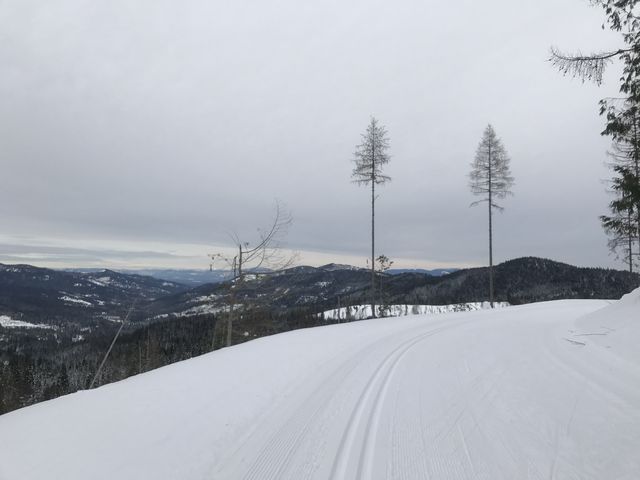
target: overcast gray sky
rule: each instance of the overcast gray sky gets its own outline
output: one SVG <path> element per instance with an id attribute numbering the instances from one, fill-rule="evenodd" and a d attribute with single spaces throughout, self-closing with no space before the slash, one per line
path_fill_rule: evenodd
<path id="1" fill-rule="evenodd" d="M 295 218 L 286 242 L 301 253 L 301 263 L 317 264 L 335 261 L 364 265 L 369 246 L 369 199 L 366 189 L 350 183 L 354 148 L 373 114 L 389 131 L 392 158 L 386 172 L 393 178 L 378 197 L 377 246 L 399 266 L 458 266 L 487 264 L 486 208 L 472 208 L 467 173 L 484 128 L 490 121 L 510 154 L 516 185 L 495 222 L 496 261 L 532 254 L 581 265 L 625 267 L 611 257 L 597 216 L 605 213 L 610 198 L 605 192 L 607 139 L 599 136 L 604 120 L 598 116 L 598 99 L 617 94 L 618 67 L 611 68 L 602 87 L 563 77 L 546 61 L 550 45 L 586 51 L 618 47 L 618 36 L 600 28 L 604 14 L 585 0 L 338 1 L 262 0 L 204 1 L 135 0 L 0 1 L 0 166 L 0 263 L 24 262 L 52 266 L 130 266 L 207 267 L 206 254 L 225 248 L 231 231 L 250 242 L 269 220 L 277 197 Z"/>

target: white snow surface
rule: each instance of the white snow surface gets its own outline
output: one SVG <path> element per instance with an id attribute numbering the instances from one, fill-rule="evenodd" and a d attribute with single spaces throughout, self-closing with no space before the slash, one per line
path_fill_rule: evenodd
<path id="1" fill-rule="evenodd" d="M 90 391 L 81 392 L 0 416 L 0 480 L 81 479 L 281 480 L 288 479 L 635 479 L 640 478 L 640 312 L 639 290 L 617 302 L 590 300 L 556 301 L 502 309 L 372 320 L 296 331 L 251 341 Z"/>
<path id="2" fill-rule="evenodd" d="M 55 329 L 55 327 L 50 325 L 42 324 L 34 324 L 32 323 L 14 319 L 9 316 L 5 315 L 0 315 L 0 326 L 7 328 L 28 328 L 51 329 Z"/>
<path id="3" fill-rule="evenodd" d="M 66 295 L 59 298 L 61 300 L 67 303 L 72 303 L 77 304 L 88 307 L 94 306 L 91 303 L 87 301 Z"/>

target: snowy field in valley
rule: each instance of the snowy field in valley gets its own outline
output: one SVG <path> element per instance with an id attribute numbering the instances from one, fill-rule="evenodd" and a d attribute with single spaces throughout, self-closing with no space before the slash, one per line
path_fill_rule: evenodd
<path id="1" fill-rule="evenodd" d="M 28 328 L 51 329 L 55 329 L 55 327 L 49 325 L 43 324 L 35 324 L 19 320 L 16 320 L 8 316 L 4 315 L 0 315 L 0 326 L 6 328 Z"/>
<path id="2" fill-rule="evenodd" d="M 640 289 L 617 302 L 592 300 L 557 301 L 501 309 L 372 320 L 290 332 L 222 350 L 91 391 L 82 392 L 0 416 L 0 480 L 173 479 L 188 480 L 419 479 L 640 479 Z"/>

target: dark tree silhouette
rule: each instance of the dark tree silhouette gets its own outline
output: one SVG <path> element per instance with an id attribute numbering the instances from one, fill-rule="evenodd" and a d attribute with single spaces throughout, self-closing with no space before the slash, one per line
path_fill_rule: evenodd
<path id="1" fill-rule="evenodd" d="M 472 165 L 472 170 L 469 175 L 471 192 L 483 198 L 471 204 L 473 206 L 487 201 L 488 209 L 489 235 L 489 299 L 492 309 L 494 305 L 493 245 L 493 227 L 492 220 L 493 209 L 504 210 L 495 200 L 504 198 L 509 194 L 514 181 L 509 168 L 510 160 L 506 151 L 491 125 L 487 125 Z"/>
<path id="2" fill-rule="evenodd" d="M 362 143 L 356 147 L 354 162 L 355 166 L 352 175 L 353 181 L 360 185 L 371 185 L 371 258 L 370 262 L 371 274 L 371 303 L 372 317 L 376 316 L 375 306 L 376 302 L 375 285 L 375 202 L 376 198 L 375 191 L 375 186 L 384 184 L 392 179 L 382 173 L 382 167 L 390 161 L 389 151 L 389 142 L 385 128 L 372 116 L 370 123 L 362 137 Z"/>

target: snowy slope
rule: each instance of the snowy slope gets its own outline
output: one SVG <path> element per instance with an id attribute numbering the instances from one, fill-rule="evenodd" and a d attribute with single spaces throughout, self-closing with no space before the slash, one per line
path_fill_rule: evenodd
<path id="1" fill-rule="evenodd" d="M 0 327 L 9 328 L 24 328 L 47 329 L 51 329 L 55 330 L 55 327 L 49 325 L 43 324 L 35 324 L 14 319 L 9 316 L 4 315 L 0 315 Z"/>
<path id="2" fill-rule="evenodd" d="M 92 391 L 75 394 L 0 416 L 0 480 L 59 479 L 258 479 L 528 479 L 638 479 L 640 468 L 640 349 L 628 347 L 640 343 L 639 291 L 619 302 L 573 300 L 542 303 L 496 310 L 373 320 L 297 331 L 261 339 L 164 368 Z"/>

